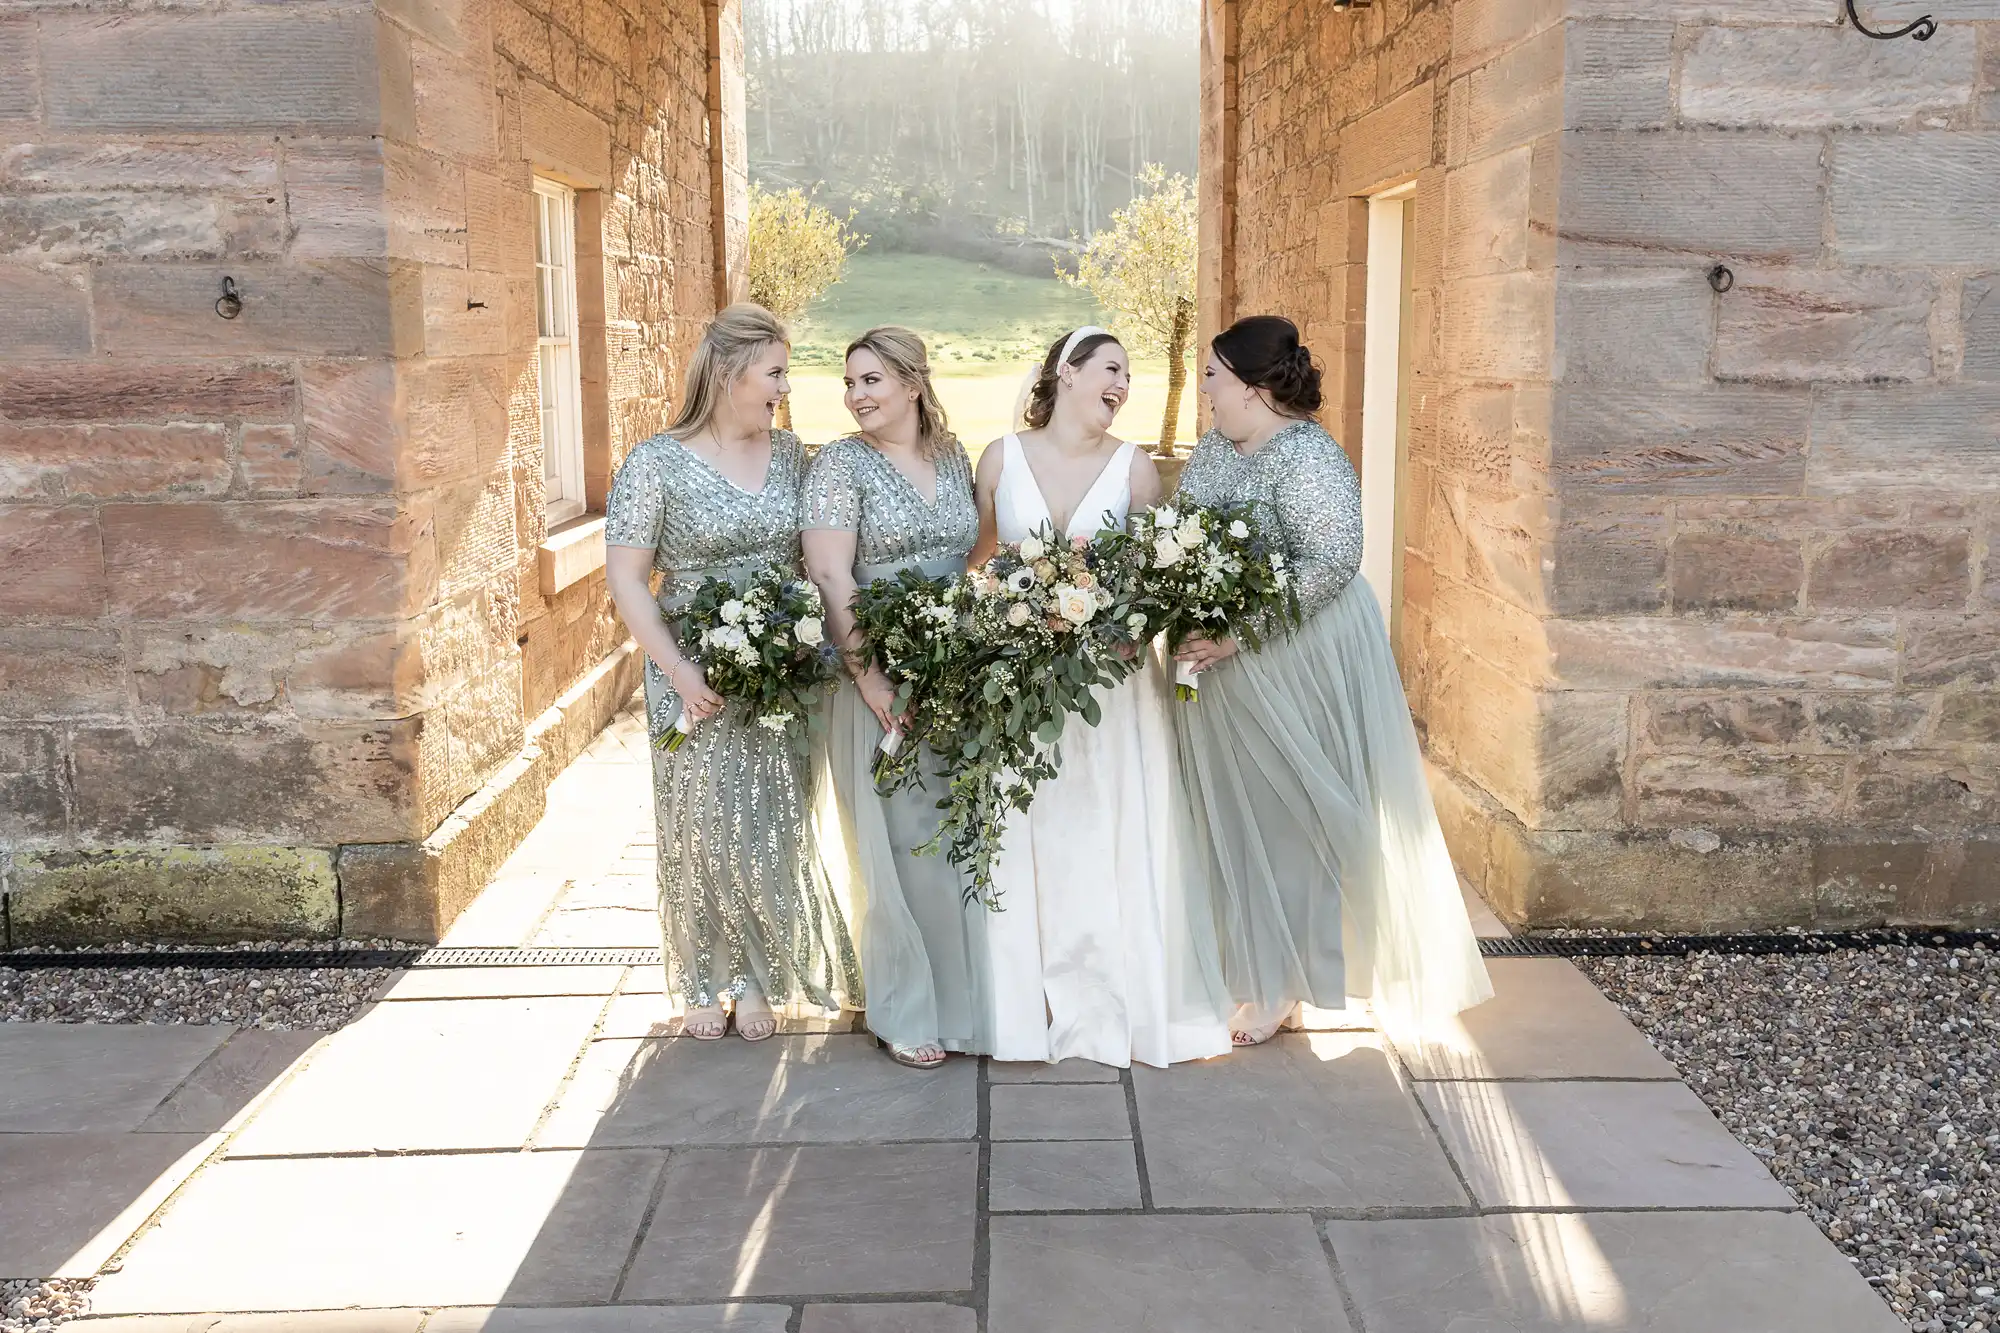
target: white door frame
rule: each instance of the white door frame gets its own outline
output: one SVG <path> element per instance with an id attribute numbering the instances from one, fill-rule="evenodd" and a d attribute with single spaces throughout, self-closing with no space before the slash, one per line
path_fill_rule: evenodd
<path id="1" fill-rule="evenodd" d="M 1385 625 L 1394 627 L 1401 563 L 1398 482 L 1401 469 L 1401 388 L 1405 258 L 1404 253 L 1405 211 L 1413 205 L 1416 187 L 1413 181 L 1368 198 L 1361 469 L 1364 540 L 1362 572 L 1377 597 Z"/>

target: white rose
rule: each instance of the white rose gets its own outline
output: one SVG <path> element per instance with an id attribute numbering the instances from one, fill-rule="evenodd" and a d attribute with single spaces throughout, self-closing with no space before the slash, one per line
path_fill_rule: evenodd
<path id="1" fill-rule="evenodd" d="M 1244 521 L 1239 519 L 1231 522 L 1228 531 L 1230 536 L 1237 540 L 1246 540 L 1250 534 L 1248 526 Z"/>
<path id="2" fill-rule="evenodd" d="M 926 608 L 926 615 L 939 624 L 948 626 L 956 622 L 956 614 L 947 606 L 938 605 Z"/>
<path id="3" fill-rule="evenodd" d="M 1018 628 L 1026 625 L 1030 617 L 1030 608 L 1024 603 L 1015 603 L 1009 607 L 1007 618 L 1009 624 Z"/>
<path id="4" fill-rule="evenodd" d="M 822 643 L 824 638 L 822 621 L 816 617 L 806 617 L 798 621 L 793 631 L 799 643 L 809 647 L 815 647 Z"/>
<path id="5" fill-rule="evenodd" d="M 1157 527 L 1164 529 L 1172 529 L 1178 525 L 1180 518 L 1177 511 L 1171 507 L 1162 507 L 1154 512 L 1154 521 Z"/>
<path id="6" fill-rule="evenodd" d="M 1174 566 L 1183 558 L 1185 553 L 1180 544 L 1173 535 L 1167 534 L 1157 538 L 1154 544 L 1154 567 L 1162 569 Z"/>
<path id="7" fill-rule="evenodd" d="M 1074 625 L 1081 625 L 1089 621 L 1096 611 L 1096 597 L 1090 592 L 1067 584 L 1057 586 L 1053 591 L 1057 613 L 1065 620 Z"/>
<path id="8" fill-rule="evenodd" d="M 1035 571 L 1025 566 L 1016 570 L 1008 576 L 1006 582 L 1009 589 L 1017 594 L 1025 594 L 1033 588 L 1035 583 Z"/>
<path id="9" fill-rule="evenodd" d="M 1191 546 L 1200 541 L 1204 534 L 1204 527 L 1198 515 L 1190 514 L 1182 520 L 1177 529 L 1177 536 L 1182 545 Z"/>
<path id="10" fill-rule="evenodd" d="M 1143 633 L 1147 625 L 1147 618 L 1144 614 L 1135 612 L 1129 615 L 1126 620 L 1126 626 L 1129 632 L 1135 635 Z"/>
<path id="11" fill-rule="evenodd" d="M 731 599 L 723 604 L 720 609 L 721 618 L 727 624 L 733 625 L 742 621 L 745 615 L 746 609 L 745 603 L 740 599 Z"/>
<path id="12" fill-rule="evenodd" d="M 1033 562 L 1040 559 L 1046 552 L 1046 545 L 1038 538 L 1032 535 L 1023 539 L 1019 544 L 1019 553 L 1024 561 Z"/>

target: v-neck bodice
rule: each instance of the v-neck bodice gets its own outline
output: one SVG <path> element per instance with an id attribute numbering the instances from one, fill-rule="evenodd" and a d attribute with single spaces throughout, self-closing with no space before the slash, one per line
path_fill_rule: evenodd
<path id="1" fill-rule="evenodd" d="M 996 493 L 996 524 L 1001 542 L 1017 542 L 1043 527 L 1055 528 L 1053 515 L 1045 495 L 1031 469 L 1018 436 L 1010 433 L 1003 439 L 1003 469 Z M 1123 442 L 1081 498 L 1060 535 L 1070 539 L 1092 537 L 1103 528 L 1123 525 L 1131 504 L 1131 460 L 1137 445 Z"/>

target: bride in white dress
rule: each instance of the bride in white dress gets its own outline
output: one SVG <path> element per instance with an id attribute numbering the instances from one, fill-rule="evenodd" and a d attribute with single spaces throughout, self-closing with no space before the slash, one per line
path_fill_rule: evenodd
<path id="1" fill-rule="evenodd" d="M 1144 667 L 1117 687 L 1098 691 L 1101 719 L 1095 728 L 1072 716 L 1060 742 L 1060 774 L 1041 785 L 1028 812 L 1012 816 L 994 871 L 1000 909 L 987 921 L 994 1058 L 1024 1062 L 1082 1058 L 1123 1068 L 1134 1061 L 1156 1066 L 1224 1054 L 1232 1048 L 1213 920 L 1199 858 L 1189 854 L 1189 818 L 1171 722 L 1172 688 L 1160 663 L 1149 655 Z M 1148 453 L 1108 433 L 1130 390 L 1125 349 L 1106 331 L 1085 327 L 1050 348 L 1023 415 L 1030 429 L 991 444 L 979 460 L 976 485 L 982 532 L 971 562 L 984 562 L 1001 542 L 1017 542 L 1045 527 L 1074 540 L 1123 523 L 1130 509 L 1159 503 L 1162 483 Z"/>

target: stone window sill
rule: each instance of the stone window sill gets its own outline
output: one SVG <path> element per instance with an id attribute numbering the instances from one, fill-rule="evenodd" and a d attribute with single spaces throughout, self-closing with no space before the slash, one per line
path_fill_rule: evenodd
<path id="1" fill-rule="evenodd" d="M 540 591 L 545 596 L 551 596 L 601 570 L 605 566 L 604 515 L 593 515 L 576 520 L 552 532 L 539 548 L 537 557 Z"/>

